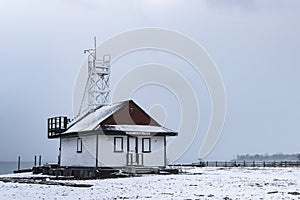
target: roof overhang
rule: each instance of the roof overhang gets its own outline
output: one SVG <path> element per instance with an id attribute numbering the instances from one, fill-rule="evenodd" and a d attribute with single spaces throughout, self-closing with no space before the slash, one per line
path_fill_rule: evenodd
<path id="1" fill-rule="evenodd" d="M 101 129 L 103 130 L 97 129 L 99 130 L 86 131 L 74 132 L 62 133 L 58 135 L 51 137 L 54 138 L 75 137 L 77 137 L 91 135 L 109 135 L 130 136 L 178 136 L 178 133 L 176 132 L 149 132 L 131 131 L 113 130 L 109 130 Z"/>

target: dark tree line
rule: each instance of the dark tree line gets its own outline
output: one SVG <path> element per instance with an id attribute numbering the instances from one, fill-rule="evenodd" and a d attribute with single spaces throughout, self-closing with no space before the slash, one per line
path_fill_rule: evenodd
<path id="1" fill-rule="evenodd" d="M 262 154 L 248 155 L 250 154 L 242 155 L 237 155 L 236 159 L 233 160 L 240 161 L 293 161 L 300 160 L 300 154 L 288 154 L 278 153 L 276 154 L 270 154 L 272 155 L 267 154 L 261 155 Z"/>

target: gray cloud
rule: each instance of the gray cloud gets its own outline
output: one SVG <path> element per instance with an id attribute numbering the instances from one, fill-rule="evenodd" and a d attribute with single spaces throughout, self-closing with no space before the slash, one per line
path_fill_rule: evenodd
<path id="1" fill-rule="evenodd" d="M 19 154 L 26 160 L 32 160 L 34 154 L 42 154 L 47 160 L 57 160 L 57 142 L 46 139 L 46 117 L 64 114 L 72 115 L 72 90 L 77 71 L 85 58 L 82 50 L 92 45 L 92 38 L 95 34 L 100 42 L 117 33 L 139 27 L 155 26 L 174 29 L 187 34 L 205 47 L 217 64 L 224 79 L 228 99 L 227 120 L 220 141 L 208 159 L 230 159 L 238 153 L 256 153 L 297 152 L 299 148 L 299 109 L 300 94 L 298 90 L 299 80 L 300 48 L 299 37 L 300 33 L 299 14 L 300 2 L 291 0 L 261 1 L 223 1 L 170 1 L 161 5 L 157 2 L 141 1 L 83 1 L 75 3 L 71 1 L 0 1 L 0 15 L 1 19 L 0 45 L 0 112 L 0 150 L 7 153 L 0 154 L 0 160 L 15 160 Z M 208 96 L 201 93 L 205 88 L 200 87 L 199 97 L 205 99 L 200 106 L 204 112 L 199 136 L 182 160 L 193 161 L 197 158 L 195 153 L 202 141 L 209 119 L 209 111 L 206 107 Z M 126 67 L 116 67 L 112 80 L 116 80 L 133 65 L 154 59 L 163 62 L 163 57 L 153 58 L 147 54 L 139 63 L 126 59 L 117 66 L 126 65 Z M 150 109 L 151 101 L 144 101 L 142 93 L 136 95 L 140 105 Z M 198 88 L 197 78 L 190 78 L 194 87 Z M 165 58 L 172 65 L 172 59 Z M 187 75 L 193 72 L 183 71 Z M 169 118 L 168 123 L 173 122 Z"/>
<path id="2" fill-rule="evenodd" d="M 238 9 L 243 12 L 248 11 L 254 11 L 256 7 L 256 0 L 206 0 L 207 5 L 211 6 L 212 7 L 226 9 Z"/>

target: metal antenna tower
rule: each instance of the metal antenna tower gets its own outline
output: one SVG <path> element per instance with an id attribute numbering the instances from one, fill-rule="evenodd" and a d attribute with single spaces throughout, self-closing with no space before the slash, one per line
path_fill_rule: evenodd
<path id="1" fill-rule="evenodd" d="M 97 59 L 96 44 L 96 37 L 94 37 L 94 47 L 95 48 L 91 49 L 84 50 L 84 53 L 88 53 L 88 79 L 85 88 L 84 94 L 81 105 L 80 106 L 79 114 L 81 114 L 82 109 L 84 100 L 87 94 L 88 96 L 88 108 L 89 110 L 94 109 L 100 106 L 107 105 L 109 102 L 109 94 L 110 92 L 109 87 L 110 65 L 111 58 L 110 54 L 108 54 L 104 55 L 102 59 Z"/>

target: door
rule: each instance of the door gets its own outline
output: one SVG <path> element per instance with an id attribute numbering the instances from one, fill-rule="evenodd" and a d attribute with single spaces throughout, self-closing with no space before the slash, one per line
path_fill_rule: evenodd
<path id="1" fill-rule="evenodd" d="M 131 165 L 137 165 L 137 157 L 136 155 L 138 151 L 138 146 L 137 141 L 138 143 L 137 137 L 130 137 L 132 136 L 128 137 L 128 164 Z"/>
<path id="2" fill-rule="evenodd" d="M 138 143 L 142 140 L 137 138 L 139 137 L 129 136 L 127 138 L 127 165 L 138 165 L 143 166 L 144 164 L 144 157 L 143 153 L 140 148 L 138 147 L 142 145 Z"/>

